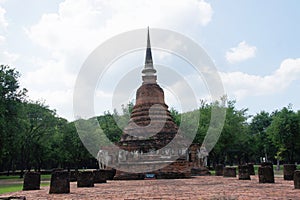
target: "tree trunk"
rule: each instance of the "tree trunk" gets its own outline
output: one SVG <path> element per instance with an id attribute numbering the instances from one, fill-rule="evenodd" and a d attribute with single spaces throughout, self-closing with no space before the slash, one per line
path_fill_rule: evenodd
<path id="1" fill-rule="evenodd" d="M 20 178 L 23 178 L 24 176 L 24 149 L 22 146 L 21 151 L 21 169 Z"/>
<path id="2" fill-rule="evenodd" d="M 277 159 L 277 165 L 276 170 L 279 171 L 280 169 L 280 161 L 281 160 Z"/>
<path id="3" fill-rule="evenodd" d="M 23 166 L 21 167 L 20 178 L 23 178 L 24 176 L 24 170 Z"/>

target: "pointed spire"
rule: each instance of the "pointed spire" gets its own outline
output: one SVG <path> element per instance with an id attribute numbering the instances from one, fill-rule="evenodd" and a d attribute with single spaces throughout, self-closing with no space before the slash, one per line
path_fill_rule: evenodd
<path id="1" fill-rule="evenodd" d="M 147 45 L 146 54 L 145 65 L 152 65 L 153 67 L 152 55 L 151 48 L 150 37 L 149 28 L 148 26 L 147 37 Z"/>
<path id="2" fill-rule="evenodd" d="M 144 69 L 142 70 L 143 76 L 143 84 L 157 83 L 156 82 L 156 70 L 154 68 L 153 64 L 151 48 L 150 39 L 149 27 L 148 26 L 147 37 L 147 42 L 146 55 Z"/>

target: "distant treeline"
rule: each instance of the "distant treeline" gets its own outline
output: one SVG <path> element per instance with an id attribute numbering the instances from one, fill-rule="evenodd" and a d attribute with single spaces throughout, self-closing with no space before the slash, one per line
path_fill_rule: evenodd
<path id="1" fill-rule="evenodd" d="M 89 168 L 97 168 L 97 161 L 87 151 L 81 141 L 77 133 L 74 122 L 69 122 L 65 119 L 58 117 L 55 111 L 50 109 L 42 102 L 29 100 L 26 94 L 27 90 L 20 88 L 18 79 L 20 74 L 14 69 L 7 66 L 1 65 L 0 72 L 0 171 L 11 171 L 20 170 L 21 174 L 25 170 L 35 170 L 48 169 L 60 167 L 68 169 Z M 207 132 L 210 122 L 212 107 L 221 106 L 226 109 L 226 116 L 224 126 L 220 137 L 216 145 L 209 155 L 208 162 L 212 166 L 218 163 L 231 164 L 235 164 L 247 162 L 260 162 L 262 158 L 273 162 L 290 163 L 300 161 L 300 111 L 296 112 L 292 110 L 291 106 L 285 107 L 270 113 L 262 111 L 254 116 L 249 116 L 247 113 L 248 109 L 237 110 L 234 101 L 229 101 L 225 104 L 219 102 L 209 103 L 202 101 L 200 107 L 194 111 L 181 114 L 174 109 L 170 110 L 175 122 L 180 126 L 181 119 L 185 119 L 184 123 L 188 130 L 189 122 L 191 125 L 198 124 L 198 130 L 193 142 L 201 144 Z M 116 110 L 113 113 L 107 112 L 97 118 L 101 127 L 108 138 L 113 142 L 117 142 L 120 138 L 122 131 L 118 125 L 124 126 L 126 124 L 134 103 L 130 103 L 123 107 L 123 112 L 119 114 Z M 200 122 L 195 121 L 195 115 L 200 115 Z"/>

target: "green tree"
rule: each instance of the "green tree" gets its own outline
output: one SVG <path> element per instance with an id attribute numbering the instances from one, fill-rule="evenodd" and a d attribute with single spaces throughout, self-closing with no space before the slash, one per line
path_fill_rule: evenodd
<path id="1" fill-rule="evenodd" d="M 251 122 L 249 126 L 249 132 L 251 135 L 253 140 L 251 143 L 253 151 L 255 156 L 261 158 L 261 157 L 265 157 L 267 161 L 275 155 L 276 151 L 275 147 L 270 139 L 267 134 L 267 128 L 271 125 L 272 121 L 272 117 L 268 112 L 262 111 L 261 112 L 257 114 L 253 117 Z M 256 157 L 256 161 L 258 161 L 257 159 Z"/>
<path id="2" fill-rule="evenodd" d="M 21 128 L 20 133 L 18 138 L 20 147 L 20 152 L 21 158 L 20 158 L 22 174 L 24 169 L 31 170 L 32 166 L 36 169 L 40 169 L 42 164 L 44 160 L 44 156 L 49 146 L 47 144 L 52 137 L 55 133 L 57 129 L 57 120 L 55 111 L 51 110 L 41 102 L 24 102 L 21 121 Z"/>
<path id="3" fill-rule="evenodd" d="M 226 116 L 224 126 L 219 139 L 213 150 L 210 155 L 210 160 L 211 158 L 214 164 L 220 163 L 229 164 L 248 162 L 249 156 L 248 154 L 249 148 L 247 132 L 247 121 L 248 117 L 246 113 L 247 113 L 248 109 L 243 109 L 239 110 L 235 108 L 235 101 L 228 101 L 228 104 L 226 108 Z"/>
<path id="4" fill-rule="evenodd" d="M 82 143 L 78 134 L 75 126 L 75 122 L 71 122 L 71 123 L 66 124 L 63 130 L 63 139 L 61 144 L 60 145 L 60 151 L 62 155 L 63 153 L 64 160 L 63 164 L 69 169 L 71 168 L 75 168 L 77 170 L 84 165 L 85 162 L 88 162 L 89 159 L 93 159 L 93 158 L 89 153 Z"/>
<path id="5" fill-rule="evenodd" d="M 277 154 L 280 154 L 287 162 L 291 163 L 295 162 L 295 154 L 297 150 L 300 146 L 300 135 L 299 116 L 290 108 L 292 107 L 284 107 L 283 109 L 279 111 L 274 114 L 272 123 L 271 124 L 267 129 L 267 133 L 269 137 L 277 148 Z"/>
<path id="6" fill-rule="evenodd" d="M 170 115 L 171 113 L 172 118 L 177 126 L 181 125 L 180 124 L 181 119 L 181 115 L 176 109 L 172 107 L 170 110 Z"/>
<path id="7" fill-rule="evenodd" d="M 8 169 L 14 166 L 18 146 L 15 141 L 16 136 L 19 132 L 18 119 L 19 111 L 22 100 L 25 98 L 26 90 L 24 89 L 20 89 L 18 79 L 20 75 L 16 70 L 4 65 L 0 65 L 0 166 L 6 165 Z"/>
<path id="8" fill-rule="evenodd" d="M 98 120 L 101 127 L 105 134 L 111 142 L 117 142 L 119 141 L 122 134 L 122 130 L 119 127 L 117 123 L 119 121 L 120 123 L 122 119 L 122 116 L 119 116 L 115 111 L 114 115 L 109 112 L 105 112 L 103 116 L 101 116 L 97 117 Z"/>

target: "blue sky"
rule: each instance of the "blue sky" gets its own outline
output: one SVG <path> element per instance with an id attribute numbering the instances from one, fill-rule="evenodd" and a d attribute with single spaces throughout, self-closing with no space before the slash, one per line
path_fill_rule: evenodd
<path id="1" fill-rule="evenodd" d="M 249 114 L 254 114 L 262 110 L 273 111 L 291 103 L 295 110 L 300 110 L 300 48 L 299 29 L 300 14 L 299 10 L 300 2 L 296 0 L 266 0 L 262 1 L 254 0 L 245 0 L 241 1 L 231 0 L 222 1 L 214 0 L 167 0 L 163 1 L 155 0 L 52 0 L 34 1 L 0 0 L 0 64 L 9 64 L 22 73 L 21 84 L 29 90 L 29 97 L 36 100 L 42 99 L 61 116 L 73 120 L 73 109 L 72 105 L 74 84 L 82 64 L 93 49 L 112 36 L 134 29 L 148 27 L 168 29 L 184 34 L 194 40 L 206 50 L 218 69 L 226 92 L 230 99 L 236 99 L 238 108 L 249 108 Z M 97 91 L 98 99 L 101 103 L 96 106 L 96 113 L 101 113 L 110 108 L 111 94 L 104 91 Z M 171 106 L 176 106 L 171 93 L 167 92 L 167 103 Z M 154 52 L 155 60 L 160 61 L 166 57 Z M 128 66 L 130 62 L 128 58 L 123 66 Z M 134 60 L 132 64 L 137 65 L 138 61 Z M 206 95 L 198 96 L 203 99 Z"/>

